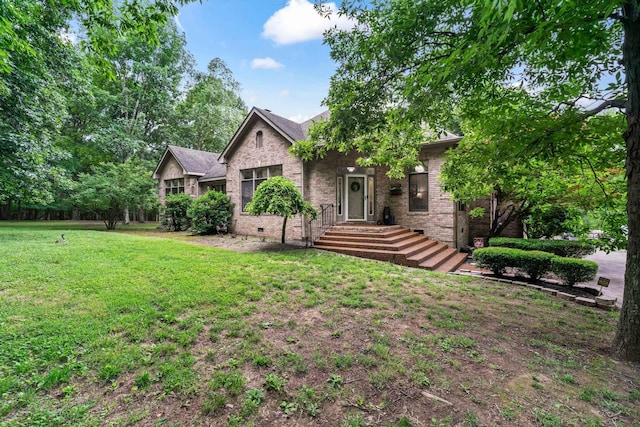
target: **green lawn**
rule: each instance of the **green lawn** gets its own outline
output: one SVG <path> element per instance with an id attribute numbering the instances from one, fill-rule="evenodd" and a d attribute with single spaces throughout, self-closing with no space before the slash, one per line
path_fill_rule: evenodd
<path id="1" fill-rule="evenodd" d="M 611 360 L 608 353 L 618 315 L 577 306 L 525 288 L 444 275 L 311 250 L 240 253 L 193 244 L 170 233 L 152 233 L 153 225 L 129 227 L 125 232 L 107 232 L 80 224 L 0 222 L 0 425 L 16 426 L 95 425 L 403 425 L 640 425 L 640 374 L 637 367 Z M 53 243 L 63 231 L 68 243 Z"/>

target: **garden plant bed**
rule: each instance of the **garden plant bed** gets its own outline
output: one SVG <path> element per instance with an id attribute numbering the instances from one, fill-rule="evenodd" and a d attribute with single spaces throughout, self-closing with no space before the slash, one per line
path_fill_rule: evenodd
<path id="1" fill-rule="evenodd" d="M 551 278 L 546 278 L 536 281 L 524 276 L 513 273 L 508 270 L 504 275 L 497 275 L 488 270 L 467 264 L 462 266 L 458 271 L 475 275 L 479 275 L 485 278 L 501 281 L 506 281 L 511 283 L 535 285 L 580 297 L 585 298 L 593 298 L 600 295 L 600 291 L 594 288 L 582 285 L 568 286 L 562 284 L 559 280 Z"/>

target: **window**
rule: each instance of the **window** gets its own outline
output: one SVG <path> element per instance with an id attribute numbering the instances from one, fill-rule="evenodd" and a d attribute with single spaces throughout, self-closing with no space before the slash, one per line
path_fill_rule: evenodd
<path id="1" fill-rule="evenodd" d="M 263 133 L 262 131 L 258 131 L 256 134 L 255 140 L 256 142 L 256 148 L 262 148 L 263 146 Z"/>
<path id="2" fill-rule="evenodd" d="M 165 195 L 173 194 L 184 193 L 184 178 L 178 178 L 180 179 L 176 179 L 166 180 L 164 181 L 165 185 Z"/>
<path id="3" fill-rule="evenodd" d="M 409 173 L 409 211 L 428 211 L 428 161 L 424 160 L 419 165 L 415 167 L 413 171 Z"/>
<path id="4" fill-rule="evenodd" d="M 254 192 L 258 185 L 269 178 L 282 175 L 282 165 L 277 165 L 275 166 L 265 167 L 261 168 L 249 169 L 241 171 L 242 177 L 241 187 L 242 201 L 242 211 L 244 211 L 246 205 L 252 198 Z"/>
<path id="5" fill-rule="evenodd" d="M 223 183 L 219 184 L 209 184 L 206 188 L 210 191 L 217 191 L 222 193 L 226 193 L 226 185 Z"/>

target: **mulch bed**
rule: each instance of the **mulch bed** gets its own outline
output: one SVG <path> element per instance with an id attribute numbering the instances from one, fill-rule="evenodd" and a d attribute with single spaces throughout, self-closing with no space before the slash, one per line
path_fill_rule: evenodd
<path id="1" fill-rule="evenodd" d="M 601 294 L 600 290 L 592 287 L 581 285 L 577 285 L 570 287 L 563 284 L 558 280 L 554 278 L 544 278 L 538 281 L 535 281 L 525 276 L 519 275 L 508 269 L 506 274 L 500 275 L 495 275 L 489 270 L 483 269 L 478 267 L 474 264 L 466 264 L 460 267 L 459 271 L 472 273 L 483 277 L 497 279 L 503 279 L 517 281 L 523 283 L 535 285 L 580 297 L 592 299 Z"/>

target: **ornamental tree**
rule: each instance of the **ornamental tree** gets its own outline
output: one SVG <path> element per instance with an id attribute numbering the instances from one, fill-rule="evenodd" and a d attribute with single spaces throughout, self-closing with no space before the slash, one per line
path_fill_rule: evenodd
<path id="1" fill-rule="evenodd" d="M 316 218 L 318 214 L 317 210 L 307 201 L 304 200 L 300 192 L 292 182 L 286 178 L 279 176 L 275 176 L 263 182 L 257 187 L 252 200 L 245 206 L 245 210 L 253 215 L 270 214 L 282 216 L 283 220 L 281 243 L 285 244 L 285 236 L 287 219 L 299 214 Z"/>
<path id="2" fill-rule="evenodd" d="M 356 150 L 364 154 L 361 161 L 389 165 L 391 174 L 402 175 L 407 163 L 417 163 L 417 146 L 425 139 L 415 140 L 394 137 L 418 134 L 420 129 L 429 128 L 434 138 L 447 127 L 454 115 L 464 113 L 481 130 L 488 116 L 494 129 L 501 126 L 500 150 L 518 159 L 541 158 L 563 160 L 568 153 L 578 153 L 584 141 L 572 137 L 577 125 L 585 124 L 607 110 L 619 111 L 620 137 L 602 153 L 625 149 L 626 203 L 628 234 L 624 299 L 613 347 L 619 357 L 640 362 L 640 10 L 638 0 L 587 0 L 577 3 L 558 0 L 525 1 L 465 0 L 378 0 L 373 2 L 355 0 L 342 3 L 341 13 L 354 22 L 354 27 L 347 31 L 332 29 L 324 37 L 338 66 L 325 101 L 331 112 L 331 119 L 320 124 L 310 132 L 315 142 L 323 142 L 321 149 Z M 511 95 L 522 89 L 528 96 L 520 96 L 524 110 L 539 113 L 525 121 L 513 119 Z M 587 145 L 598 138 L 595 133 Z M 491 107 L 495 114 L 486 115 Z"/>
<path id="3" fill-rule="evenodd" d="M 128 161 L 121 164 L 104 163 L 94 168 L 92 174 L 81 174 L 76 189 L 74 200 L 76 204 L 81 210 L 95 214 L 103 221 L 108 230 L 114 230 L 125 209 L 150 209 L 158 204 L 156 185 L 149 175 L 148 168 L 136 161 Z"/>

